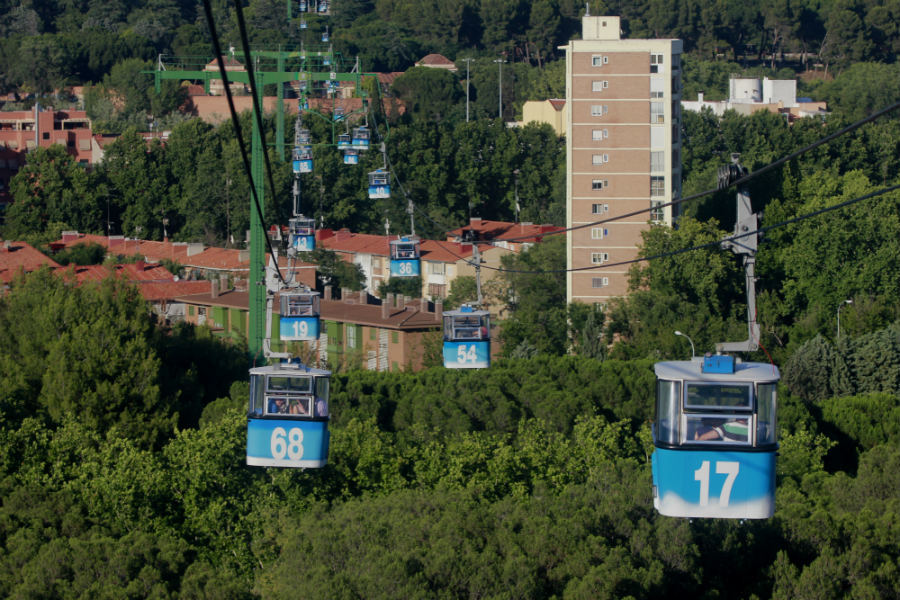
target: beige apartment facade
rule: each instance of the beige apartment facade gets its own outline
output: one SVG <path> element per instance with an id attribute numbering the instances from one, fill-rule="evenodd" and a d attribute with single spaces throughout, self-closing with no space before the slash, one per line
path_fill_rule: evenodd
<path id="1" fill-rule="evenodd" d="M 681 39 L 621 39 L 620 17 L 584 16 L 582 20 L 582 38 L 562 47 L 566 51 L 567 221 L 567 300 L 592 304 L 605 304 L 610 298 L 627 294 L 629 264 L 615 265 L 636 258 L 642 233 L 654 222 L 671 226 L 678 215 L 677 207 L 666 206 L 681 195 Z"/>

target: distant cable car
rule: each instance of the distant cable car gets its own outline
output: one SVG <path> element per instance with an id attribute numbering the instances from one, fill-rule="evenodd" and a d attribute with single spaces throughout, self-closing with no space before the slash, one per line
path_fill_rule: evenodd
<path id="1" fill-rule="evenodd" d="M 369 181 L 368 192 L 369 198 L 374 199 L 380 199 L 389 198 L 391 194 L 389 176 L 389 172 L 383 169 L 378 169 L 368 174 Z"/>
<path id="2" fill-rule="evenodd" d="M 361 126 L 352 129 L 352 146 L 359 150 L 368 150 L 370 146 L 370 130 L 365 126 Z"/>
<path id="3" fill-rule="evenodd" d="M 282 341 L 310 341 L 319 339 L 319 293 L 314 291 L 307 291 L 283 290 L 280 294 L 280 315 L 279 336 Z"/>
<path id="4" fill-rule="evenodd" d="M 339 134 L 337 137 L 337 149 L 342 150 L 348 149 L 352 147 L 351 134 Z"/>
<path id="5" fill-rule="evenodd" d="M 299 0 L 299 7 L 298 7 L 300 12 L 307 12 L 308 8 L 307 1 L 305 0 Z"/>
<path id="6" fill-rule="evenodd" d="M 331 64 L 331 58 L 327 55 L 323 57 L 323 66 L 330 66 Z M 328 82 L 328 84 L 330 88 L 334 88 L 335 86 L 334 82 Z"/>
<path id="7" fill-rule="evenodd" d="M 654 506 L 662 515 L 684 517 L 709 517 L 751 519 L 771 517 L 774 513 L 776 436 L 776 385 L 780 377 L 777 367 L 763 363 L 742 363 L 727 355 L 716 355 L 687 361 L 660 362 L 655 365 L 657 381 L 656 416 L 652 462 Z"/>
<path id="8" fill-rule="evenodd" d="M 359 165 L 359 152 L 351 148 L 344 148 L 344 165 Z"/>
<path id="9" fill-rule="evenodd" d="M 323 13 L 324 13 L 328 12 L 329 4 L 326 0 L 320 0 L 318 6 L 318 12 Z"/>
<path id="10" fill-rule="evenodd" d="M 300 28 L 303 29 L 307 29 L 307 23 L 305 19 L 301 19 L 300 24 Z"/>
<path id="11" fill-rule="evenodd" d="M 397 240 L 390 240 L 390 277 L 415 277 L 420 275 L 420 258 L 419 239 L 408 236 L 404 236 Z"/>
<path id="12" fill-rule="evenodd" d="M 300 216 L 289 219 L 288 230 L 289 228 L 289 247 L 299 252 L 307 252 L 315 250 L 315 219 Z"/>
<path id="13" fill-rule="evenodd" d="M 311 146 L 295 146 L 292 153 L 293 165 L 293 173 L 309 173 L 313 171 L 313 158 Z"/>
<path id="14" fill-rule="evenodd" d="M 250 369 L 250 396 L 248 416 L 246 463 L 253 466 L 316 468 L 326 466 L 329 445 L 329 397 L 330 371 L 310 368 L 294 363 L 284 363 Z"/>
<path id="15" fill-rule="evenodd" d="M 486 368 L 490 366 L 490 316 L 488 311 L 480 310 L 475 310 L 470 306 L 464 305 L 458 310 L 444 311 L 443 316 L 443 359 L 445 368 Z"/>
<path id="16" fill-rule="evenodd" d="M 330 39 L 328 30 L 327 27 L 323 33 L 322 32 L 321 41 L 324 43 L 328 43 Z"/>

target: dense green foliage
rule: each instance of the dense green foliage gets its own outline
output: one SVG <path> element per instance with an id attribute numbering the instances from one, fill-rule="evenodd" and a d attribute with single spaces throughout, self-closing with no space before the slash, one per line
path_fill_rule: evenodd
<path id="1" fill-rule="evenodd" d="M 248 468 L 244 464 L 246 370 L 232 361 L 233 350 L 180 330 L 161 335 L 133 290 L 118 283 L 73 287 L 42 272 L 18 282 L 0 302 L 0 446 L 0 591 L 4 597 L 231 598 L 274 597 L 334 598 L 465 597 L 652 598 L 666 596 L 792 598 L 890 597 L 900 585 L 898 511 L 900 504 L 899 388 L 813 404 L 782 397 L 782 433 L 775 518 L 753 522 L 672 519 L 656 515 L 652 508 L 649 461 L 653 377 L 650 361 L 602 361 L 572 356 L 497 361 L 489 371 L 426 370 L 418 373 L 349 372 L 333 376 L 331 450 L 327 467 L 308 471 Z M 172 427 L 177 413 L 192 407 L 206 406 L 202 417 L 180 415 L 181 427 Z M 74 396 L 61 382 L 78 383 L 80 392 Z M 840 472 L 829 466 L 837 457 L 844 465 Z"/>

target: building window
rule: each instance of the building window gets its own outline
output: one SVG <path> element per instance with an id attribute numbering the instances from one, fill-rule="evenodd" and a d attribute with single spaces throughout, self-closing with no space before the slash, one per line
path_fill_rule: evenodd
<path id="1" fill-rule="evenodd" d="M 651 172 L 659 172 L 664 171 L 665 167 L 665 153 L 662 151 L 650 151 L 650 168 Z"/>
<path id="2" fill-rule="evenodd" d="M 446 284 L 437 284 L 429 283 L 428 286 L 428 292 L 429 296 L 433 299 L 442 298 L 446 298 Z"/>
<path id="3" fill-rule="evenodd" d="M 665 80 L 662 78 L 650 78 L 650 99 L 660 99 L 664 97 L 664 92 Z"/>
<path id="4" fill-rule="evenodd" d="M 608 64 L 609 60 L 609 56 L 597 55 L 592 55 L 592 66 L 599 67 Z"/>
<path id="5" fill-rule="evenodd" d="M 609 282 L 608 277 L 593 277 L 592 280 L 592 288 L 600 288 L 608 286 Z"/>
<path id="6" fill-rule="evenodd" d="M 664 72 L 663 62 L 664 62 L 664 54 L 650 54 L 650 73 L 660 73 Z"/>
<path id="7" fill-rule="evenodd" d="M 664 110 L 665 106 L 663 102 L 650 102 L 650 122 L 653 124 L 660 124 L 665 122 L 665 117 Z"/>
<path id="8" fill-rule="evenodd" d="M 44 140 L 49 140 L 50 138 L 50 133 L 48 132 L 43 132 L 42 136 Z"/>
<path id="9" fill-rule="evenodd" d="M 430 269 L 432 274 L 439 275 L 443 275 L 445 271 L 445 267 L 444 263 L 440 262 L 431 262 L 430 265 L 431 265 Z"/>
<path id="10" fill-rule="evenodd" d="M 608 105 L 591 105 L 591 116 L 597 117 L 604 116 L 608 113 Z"/>
<path id="11" fill-rule="evenodd" d="M 357 346 L 357 326 L 353 325 L 346 325 L 346 331 L 347 347 L 354 350 Z"/>
<path id="12" fill-rule="evenodd" d="M 650 220 L 654 222 L 662 222 L 664 219 L 664 210 L 662 206 L 664 202 L 657 200 L 651 200 L 650 213 Z"/>
<path id="13" fill-rule="evenodd" d="M 591 252 L 591 260 L 592 264 L 602 264 L 609 261 L 609 254 L 605 252 Z"/>
<path id="14" fill-rule="evenodd" d="M 608 180 L 602 179 L 596 179 L 592 181 L 592 190 L 601 190 L 609 186 Z"/>
<path id="15" fill-rule="evenodd" d="M 592 82 L 592 92 L 600 92 L 605 89 L 609 88 L 609 82 L 606 80 L 596 80 Z"/>
<path id="16" fill-rule="evenodd" d="M 659 197 L 665 195 L 665 176 L 650 176 L 650 197 Z"/>
<path id="17" fill-rule="evenodd" d="M 604 204 L 596 203 L 592 205 L 592 214 L 606 214 L 609 210 L 609 204 Z"/>
<path id="18" fill-rule="evenodd" d="M 372 266 L 373 270 L 375 270 L 380 271 L 382 267 L 382 261 L 381 257 L 373 257 L 372 260 Z"/>
<path id="19" fill-rule="evenodd" d="M 597 141 L 608 139 L 609 135 L 608 129 L 593 129 L 592 132 L 592 140 Z"/>
<path id="20" fill-rule="evenodd" d="M 609 162 L 609 154 L 596 154 L 592 156 L 592 165 L 599 165 L 604 164 Z"/>
<path id="21" fill-rule="evenodd" d="M 599 227 L 595 227 L 591 229 L 591 238 L 597 240 L 602 239 L 609 234 L 606 228 Z"/>

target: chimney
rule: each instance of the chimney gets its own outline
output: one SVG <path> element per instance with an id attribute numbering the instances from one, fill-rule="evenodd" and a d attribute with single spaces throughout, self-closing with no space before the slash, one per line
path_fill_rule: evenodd
<path id="1" fill-rule="evenodd" d="M 330 286 L 325 286 L 324 289 L 323 300 L 330 301 L 332 300 L 332 287 Z"/>
<path id="2" fill-rule="evenodd" d="M 78 239 L 79 235 L 78 231 L 68 230 L 70 231 L 61 231 L 61 237 L 63 242 L 66 242 Z"/>
<path id="3" fill-rule="evenodd" d="M 242 263 L 249 262 L 250 258 L 250 250 L 246 249 L 244 250 L 240 250 L 238 256 L 238 260 Z"/>
<path id="4" fill-rule="evenodd" d="M 135 263 L 135 268 L 139 271 L 144 271 L 146 268 L 146 264 L 145 260 L 141 259 L 142 260 L 137 260 Z"/>
<path id="5" fill-rule="evenodd" d="M 211 298 L 218 298 L 219 294 L 219 283 L 218 279 L 213 279 L 211 282 L 210 294 Z"/>
<path id="6" fill-rule="evenodd" d="M 368 303 L 368 293 L 365 289 L 361 289 L 359 293 L 359 303 L 362 305 L 367 305 Z"/>
<path id="7" fill-rule="evenodd" d="M 200 253 L 204 251 L 204 245 L 201 243 L 189 243 L 187 246 L 187 257 L 193 256 Z"/>
<path id="8" fill-rule="evenodd" d="M 424 297 L 420 299 L 420 312 L 424 313 L 429 311 L 428 310 L 428 303 L 429 305 L 427 298 Z"/>
<path id="9" fill-rule="evenodd" d="M 352 302 L 351 293 L 350 295 L 350 290 L 347 288 L 342 287 L 341 290 L 341 298 L 344 303 L 348 303 Z"/>
<path id="10" fill-rule="evenodd" d="M 382 318 L 385 319 L 389 318 L 392 309 L 394 304 L 394 293 L 388 293 L 384 299 L 382 299 Z"/>
<path id="11" fill-rule="evenodd" d="M 125 245 L 125 239 L 123 235 L 118 235 L 114 236 L 109 236 L 108 241 L 110 249 L 111 248 Z"/>
<path id="12" fill-rule="evenodd" d="M 443 311 L 443 299 L 438 297 L 435 301 L 434 306 L 435 320 L 440 323 L 442 321 Z"/>

